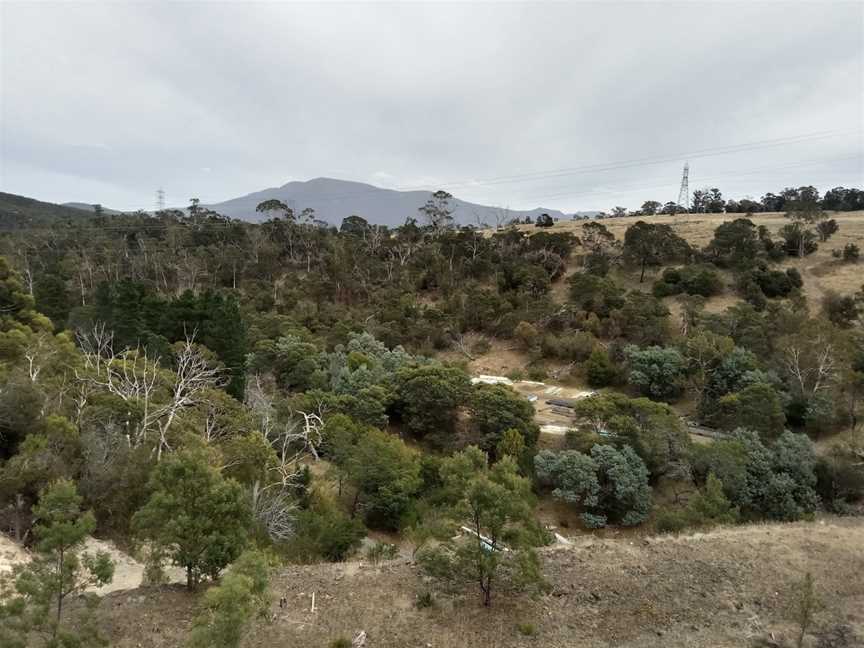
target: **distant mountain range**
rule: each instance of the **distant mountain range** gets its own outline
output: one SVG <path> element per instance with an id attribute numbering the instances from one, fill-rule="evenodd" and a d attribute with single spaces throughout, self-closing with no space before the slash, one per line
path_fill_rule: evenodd
<path id="1" fill-rule="evenodd" d="M 90 204 L 78 202 L 65 202 L 60 206 L 86 211 L 91 212 L 95 212 L 95 204 Z M 124 212 L 104 207 L 103 205 L 102 210 L 103 214 L 110 215 L 118 215 Z"/>
<path id="2" fill-rule="evenodd" d="M 60 220 L 73 222 L 87 216 L 84 211 L 71 207 L 39 201 L 34 199 L 14 194 L 0 192 L 0 230 L 53 224 Z"/>
<path id="3" fill-rule="evenodd" d="M 425 204 L 432 191 L 401 191 L 386 189 L 363 183 L 326 178 L 317 178 L 312 180 L 290 182 L 280 187 L 270 188 L 218 203 L 206 205 L 210 209 L 229 217 L 255 222 L 265 220 L 267 216 L 255 211 L 257 205 L 266 200 L 277 199 L 285 203 L 298 213 L 307 207 L 315 210 L 315 218 L 336 226 L 340 225 L 343 218 L 353 215 L 361 216 L 371 223 L 392 226 L 402 225 L 408 217 L 419 218 L 418 208 Z M 547 213 L 557 219 L 570 218 L 561 211 L 539 207 L 529 210 L 511 210 L 472 203 L 454 197 L 450 202 L 454 220 L 461 225 L 484 223 L 490 225 L 502 224 L 515 218 L 524 219 L 527 215 L 534 219 L 540 214 Z"/>
<path id="4" fill-rule="evenodd" d="M 307 208 L 314 209 L 316 219 L 338 227 L 344 218 L 353 215 L 361 216 L 371 223 L 393 227 L 403 224 L 407 218 L 420 218 L 419 208 L 431 197 L 432 191 L 402 191 L 386 189 L 363 183 L 326 178 L 318 178 L 308 181 L 292 181 L 280 187 L 266 189 L 221 202 L 203 205 L 225 216 L 250 222 L 261 222 L 270 216 L 256 212 L 257 205 L 266 200 L 279 199 L 298 213 Z M 28 223 L 47 222 L 56 219 L 76 219 L 94 212 L 94 204 L 81 202 L 69 202 L 59 205 L 12 194 L 0 193 L 0 228 L 22 226 Z M 450 202 L 455 222 L 460 225 L 502 225 L 514 219 L 536 218 L 540 214 L 547 213 L 555 219 L 571 219 L 574 215 L 594 217 L 601 212 L 583 211 L 568 215 L 558 210 L 539 207 L 528 210 L 516 210 L 477 204 L 454 197 Z M 102 214 L 113 216 L 124 212 L 103 206 Z"/>

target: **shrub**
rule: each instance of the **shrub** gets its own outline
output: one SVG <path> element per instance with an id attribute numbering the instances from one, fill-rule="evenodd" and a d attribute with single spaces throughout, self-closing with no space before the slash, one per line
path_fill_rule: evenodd
<path id="1" fill-rule="evenodd" d="M 655 517 L 654 525 L 655 529 L 658 533 L 678 533 L 687 528 L 688 524 L 684 511 L 673 508 L 665 508 L 658 511 Z"/>
<path id="2" fill-rule="evenodd" d="M 516 368 L 509 371 L 506 375 L 507 378 L 514 382 L 524 380 L 526 375 L 523 369 Z"/>
<path id="3" fill-rule="evenodd" d="M 819 457 L 815 467 L 816 479 L 816 490 L 826 508 L 834 513 L 843 514 L 850 511 L 853 504 L 864 499 L 864 469 L 853 461 L 839 456 Z"/>
<path id="4" fill-rule="evenodd" d="M 239 646 L 254 616 L 266 616 L 269 611 L 269 602 L 267 594 L 270 578 L 268 561 L 265 555 L 256 551 L 247 551 L 239 557 L 217 586 L 211 587 L 205 594 L 203 612 L 193 620 L 193 627 L 188 648 L 235 648 Z"/>
<path id="5" fill-rule="evenodd" d="M 329 643 L 329 648 L 352 648 L 352 643 L 350 639 L 344 637 L 340 637 L 333 640 Z"/>
<path id="6" fill-rule="evenodd" d="M 549 357 L 563 360 L 579 362 L 587 359 L 594 349 L 597 342 L 595 337 L 590 333 L 582 331 L 563 335 L 548 334 L 542 337 L 541 348 L 543 357 Z"/>
<path id="7" fill-rule="evenodd" d="M 825 242 L 835 233 L 839 230 L 839 226 L 835 219 L 829 219 L 819 222 L 816 226 L 816 228 L 820 241 Z"/>
<path id="8" fill-rule="evenodd" d="M 382 561 L 392 560 L 398 556 L 398 549 L 396 545 L 390 543 L 376 542 L 366 547 L 365 556 L 368 561 L 374 565 L 378 565 Z"/>
<path id="9" fill-rule="evenodd" d="M 859 304 L 853 296 L 841 296 L 831 290 L 824 295 L 822 302 L 822 307 L 826 316 L 831 322 L 840 327 L 845 328 L 851 327 L 858 317 L 859 313 Z"/>
<path id="10" fill-rule="evenodd" d="M 541 364 L 534 364 L 529 367 L 528 374 L 529 379 L 535 381 L 543 381 L 548 377 L 548 373 L 545 366 Z"/>
<path id="11" fill-rule="evenodd" d="M 714 474 L 710 473 L 705 485 L 688 503 L 685 516 L 689 524 L 696 526 L 711 526 L 719 524 L 735 524 L 739 519 L 738 509 L 732 505 L 723 492 L 723 484 Z"/>
<path id="12" fill-rule="evenodd" d="M 847 243 L 844 247 L 842 254 L 842 258 L 844 262 L 857 263 L 859 259 L 860 255 L 860 251 L 859 246 L 854 243 Z"/>
<path id="13" fill-rule="evenodd" d="M 661 280 L 655 283 L 653 290 L 654 296 L 659 298 L 683 293 L 708 297 L 718 294 L 722 291 L 722 282 L 719 275 L 714 269 L 704 266 L 686 266 L 680 269 L 671 268 L 664 270 Z"/>
<path id="14" fill-rule="evenodd" d="M 491 344 L 488 339 L 484 337 L 474 342 L 471 346 L 471 352 L 474 354 L 479 356 L 488 353 L 491 349 Z"/>
<path id="15" fill-rule="evenodd" d="M 290 559 L 299 562 L 309 562 L 326 561 L 339 562 L 345 560 L 354 549 L 360 546 L 365 530 L 362 524 L 341 512 L 336 506 L 328 502 L 317 502 L 313 509 L 298 512 L 295 528 L 295 534 L 284 547 L 286 556 Z"/>
<path id="16" fill-rule="evenodd" d="M 434 596 L 432 592 L 428 590 L 420 593 L 416 596 L 415 607 L 418 609 L 425 609 L 433 607 L 435 603 Z"/>
<path id="17" fill-rule="evenodd" d="M 527 637 L 536 636 L 538 631 L 535 625 L 531 623 L 525 622 L 527 623 L 520 623 L 517 627 L 519 634 Z"/>
<path id="18" fill-rule="evenodd" d="M 535 326 L 529 322 L 521 321 L 516 327 L 514 331 L 514 337 L 518 339 L 526 350 L 530 350 L 537 346 L 540 339 L 540 335 L 539 332 Z"/>

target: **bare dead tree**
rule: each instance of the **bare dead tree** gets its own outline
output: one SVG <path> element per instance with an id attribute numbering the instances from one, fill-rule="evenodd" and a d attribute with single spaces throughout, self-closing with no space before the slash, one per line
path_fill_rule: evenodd
<path id="1" fill-rule="evenodd" d="M 168 431 L 180 411 L 196 404 L 201 393 L 207 389 L 218 386 L 224 382 L 221 369 L 210 365 L 194 343 L 194 331 L 192 335 L 188 335 L 176 357 L 177 366 L 172 383 L 171 398 L 168 403 L 157 409 L 156 419 L 159 432 L 159 444 L 157 452 L 157 459 L 161 459 L 161 455 L 164 449 L 169 449 L 168 440 Z"/>
<path id="2" fill-rule="evenodd" d="M 837 371 L 835 352 L 834 346 L 822 335 L 817 335 L 815 339 L 806 340 L 806 344 L 802 341 L 794 341 L 787 344 L 782 350 L 782 359 L 783 365 L 803 395 L 815 396 L 819 392 L 829 388 L 834 381 Z"/>
<path id="3" fill-rule="evenodd" d="M 169 433 L 179 414 L 184 410 L 197 404 L 204 391 L 221 385 L 224 381 L 221 369 L 210 365 L 194 341 L 194 331 L 182 344 L 175 358 L 176 368 L 172 373 L 161 368 L 158 356 L 150 358 L 146 350 L 139 347 L 116 353 L 113 348 L 113 335 L 105 329 L 104 324 L 97 324 L 91 329 L 78 335 L 83 353 L 85 372 L 76 371 L 77 380 L 90 389 L 106 391 L 127 402 L 136 404 L 141 412 L 139 422 L 127 432 L 127 439 L 131 447 L 137 447 L 147 440 L 151 432 L 158 434 L 157 459 L 161 459 L 164 450 L 169 449 Z M 86 403 L 87 389 L 78 397 Z M 168 397 L 160 398 L 164 393 Z"/>
<path id="4" fill-rule="evenodd" d="M 289 493 L 282 489 L 275 491 L 263 491 L 257 482 L 252 488 L 251 495 L 253 516 L 262 526 L 272 540 L 277 541 L 284 541 L 290 538 L 294 532 L 298 507 L 291 497 Z"/>
<path id="5" fill-rule="evenodd" d="M 261 378 L 259 374 L 255 374 L 254 379 L 251 385 L 247 387 L 245 398 L 246 405 L 251 409 L 258 419 L 260 431 L 266 438 L 271 439 L 273 434 L 273 428 L 275 424 L 276 411 L 271 398 L 268 396 L 261 383 Z"/>
<path id="6" fill-rule="evenodd" d="M 39 375 L 52 356 L 56 355 L 57 351 L 56 347 L 51 342 L 52 336 L 45 332 L 41 332 L 29 340 L 24 350 L 23 356 L 27 363 L 27 372 L 31 382 L 35 384 L 38 380 Z"/>

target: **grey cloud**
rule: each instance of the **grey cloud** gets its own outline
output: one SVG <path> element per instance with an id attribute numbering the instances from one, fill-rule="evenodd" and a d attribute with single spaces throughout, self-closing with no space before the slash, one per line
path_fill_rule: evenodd
<path id="1" fill-rule="evenodd" d="M 2 189 L 48 200 L 98 202 L 125 209 L 152 207 L 155 188 L 163 186 L 174 204 L 199 195 L 204 202 L 216 202 L 293 180 L 327 176 L 399 187 L 441 184 L 657 156 L 672 156 L 702 149 L 831 130 L 842 134 L 785 146 L 694 159 L 691 187 L 714 181 L 729 195 L 758 194 L 792 184 L 861 184 L 864 173 L 862 133 L 864 109 L 864 5 L 849 3 L 617 3 L 453 4 L 107 3 L 53 4 L 8 2 L 1 4 Z M 674 198 L 683 157 L 665 163 L 507 183 L 459 187 L 452 192 L 467 200 L 525 210 L 541 205 L 569 211 Z"/>

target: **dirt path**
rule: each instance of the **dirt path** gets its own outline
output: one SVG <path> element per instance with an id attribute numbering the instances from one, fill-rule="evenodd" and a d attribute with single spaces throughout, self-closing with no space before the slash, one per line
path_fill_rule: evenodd
<path id="1" fill-rule="evenodd" d="M 114 576 L 111 583 L 99 588 L 90 588 L 87 590 L 102 595 L 112 592 L 135 589 L 141 586 L 144 569 L 143 564 L 118 548 L 111 542 L 90 537 L 86 541 L 82 550 L 90 553 L 107 552 L 115 565 Z M 0 575 L 10 572 L 15 565 L 30 561 L 30 554 L 11 539 L 0 533 Z M 185 582 L 185 576 L 182 569 L 168 567 L 165 572 L 169 583 L 180 583 Z"/>

